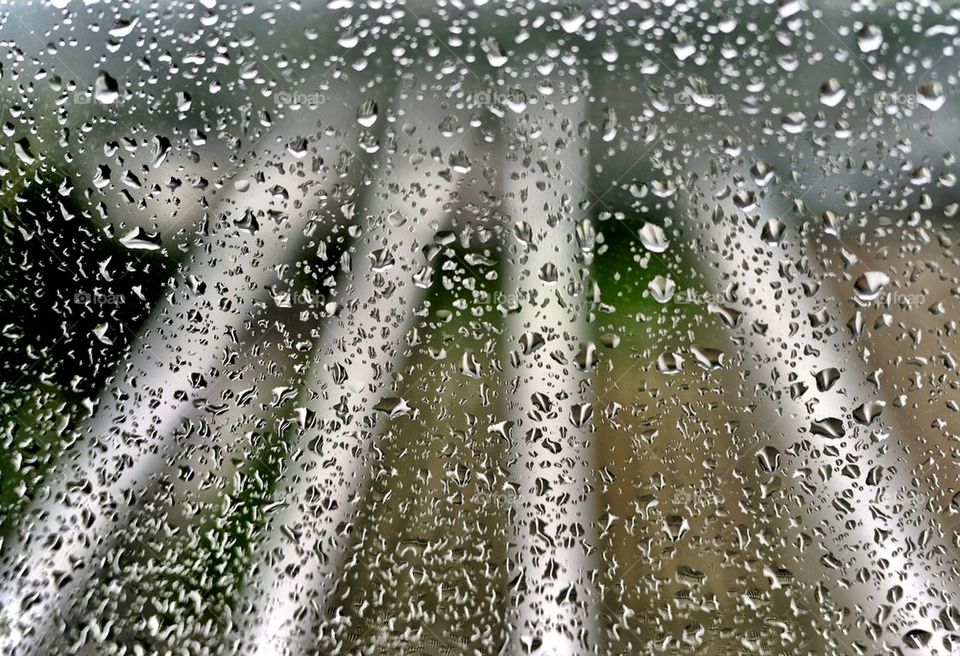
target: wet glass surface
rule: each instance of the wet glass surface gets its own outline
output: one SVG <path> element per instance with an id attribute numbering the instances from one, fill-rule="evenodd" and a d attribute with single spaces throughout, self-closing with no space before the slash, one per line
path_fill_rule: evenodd
<path id="1" fill-rule="evenodd" d="M 59 0 L 0 7 L 0 224 L 0 524 L 0 652 L 100 654 L 952 654 L 960 650 L 960 440 L 958 198 L 960 9 L 935 3 L 679 2 L 267 2 L 105 3 Z"/>

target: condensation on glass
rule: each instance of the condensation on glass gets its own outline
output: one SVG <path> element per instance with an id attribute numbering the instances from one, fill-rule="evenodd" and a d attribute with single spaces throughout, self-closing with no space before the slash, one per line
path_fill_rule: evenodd
<path id="1" fill-rule="evenodd" d="M 932 2 L 568 2 L 394 1 L 105 3 L 58 0 L 0 6 L 0 282 L 0 652 L 7 654 L 540 654 L 954 654 L 960 650 L 960 251 L 957 247 L 960 9 Z"/>

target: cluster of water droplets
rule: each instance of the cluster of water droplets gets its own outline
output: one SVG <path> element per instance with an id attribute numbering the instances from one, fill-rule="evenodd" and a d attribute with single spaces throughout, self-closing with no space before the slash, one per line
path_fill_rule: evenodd
<path id="1" fill-rule="evenodd" d="M 960 646 L 960 429 L 957 216 L 957 75 L 960 11 L 933 3 L 583 3 L 186 2 L 109 4 L 64 0 L 0 8 L 2 299 L 0 303 L 0 651 L 7 653 L 333 654 L 954 653 Z"/>

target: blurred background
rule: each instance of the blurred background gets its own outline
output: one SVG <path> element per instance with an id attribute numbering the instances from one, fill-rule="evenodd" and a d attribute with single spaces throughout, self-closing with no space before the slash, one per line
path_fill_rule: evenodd
<path id="1" fill-rule="evenodd" d="M 0 12 L 2 295 L 0 302 L 0 644 L 6 654 L 154 654 L 952 654 L 960 647 L 957 323 L 960 289 L 956 228 L 958 8 L 934 3 L 455 2 L 103 2 L 6 3 Z"/>

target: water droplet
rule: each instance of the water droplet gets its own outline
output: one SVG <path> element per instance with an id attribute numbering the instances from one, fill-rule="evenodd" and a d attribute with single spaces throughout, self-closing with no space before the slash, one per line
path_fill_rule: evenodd
<path id="1" fill-rule="evenodd" d="M 101 71 L 96 79 L 94 87 L 94 97 L 97 102 L 106 105 L 110 105 L 116 102 L 119 97 L 119 87 L 118 82 L 105 71 Z"/>
<path id="2" fill-rule="evenodd" d="M 860 275 L 854 282 L 854 290 L 857 299 L 863 302 L 870 302 L 876 300 L 890 282 L 889 276 L 883 272 L 875 271 L 869 271 Z"/>
<path id="3" fill-rule="evenodd" d="M 835 78 L 830 78 L 821 85 L 819 95 L 819 101 L 824 105 L 830 107 L 836 107 L 846 96 L 846 91 L 840 82 Z"/>
<path id="4" fill-rule="evenodd" d="M 648 222 L 643 225 L 639 232 L 639 236 L 642 244 L 648 250 L 655 253 L 661 253 L 667 250 L 669 243 L 663 230 L 660 226 Z"/>
<path id="5" fill-rule="evenodd" d="M 774 245 L 780 242 L 786 234 L 786 225 L 781 219 L 771 219 L 764 224 L 761 233 L 761 238 L 766 244 Z"/>
<path id="6" fill-rule="evenodd" d="M 946 99 L 942 85 L 938 82 L 927 82 L 920 85 L 917 90 L 917 102 L 932 111 L 938 111 L 944 104 Z"/>
<path id="7" fill-rule="evenodd" d="M 664 276 L 658 275 L 648 283 L 648 288 L 655 300 L 661 303 L 667 303 L 672 299 L 676 289 L 676 284 L 670 279 Z"/>
<path id="8" fill-rule="evenodd" d="M 875 25 L 864 25 L 857 33 L 857 43 L 861 52 L 866 53 L 873 52 L 880 48 L 883 42 L 883 34 L 879 27 Z"/>

